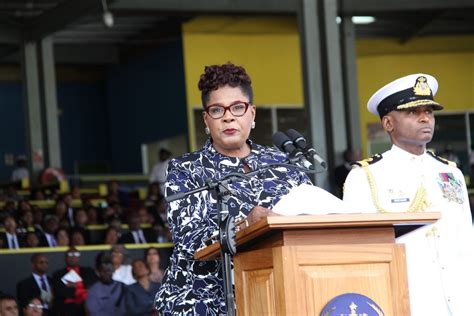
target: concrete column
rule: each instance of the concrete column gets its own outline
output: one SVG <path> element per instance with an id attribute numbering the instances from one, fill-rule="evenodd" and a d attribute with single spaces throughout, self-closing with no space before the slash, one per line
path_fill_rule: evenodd
<path id="1" fill-rule="evenodd" d="M 305 106 L 309 119 L 310 142 L 318 151 L 323 158 L 327 157 L 328 150 L 326 136 L 327 127 L 325 117 L 325 113 L 323 101 L 323 88 L 321 66 L 321 56 L 320 41 L 317 0 L 301 0 L 301 6 L 297 14 L 299 27 L 301 51 L 301 58 L 303 79 L 304 99 Z M 329 177 L 327 172 L 316 175 L 314 181 L 315 185 L 326 189 L 330 189 Z"/>
<path id="2" fill-rule="evenodd" d="M 44 127 L 43 131 L 45 136 L 46 164 L 50 167 L 61 167 L 61 152 L 59 126 L 59 121 L 57 103 L 57 95 L 55 69 L 53 41 L 51 37 L 46 37 L 40 41 L 40 74 L 42 95 L 44 119 Z"/>
<path id="3" fill-rule="evenodd" d="M 324 25 L 323 29 L 325 32 L 324 36 L 327 76 L 328 102 L 325 107 L 329 111 L 331 120 L 331 139 L 330 143 L 331 148 L 328 157 L 330 168 L 343 162 L 342 155 L 348 144 L 347 137 L 346 119 L 345 115 L 344 84 L 342 72 L 341 59 L 340 28 L 336 21 L 337 15 L 337 0 L 324 0 Z"/>
<path id="4" fill-rule="evenodd" d="M 38 174 L 44 167 L 44 155 L 41 112 L 40 92 L 38 68 L 37 47 L 36 43 L 32 42 L 24 42 L 21 44 L 22 60 L 23 91 L 24 99 L 23 97 L 26 119 L 26 134 L 28 161 L 31 179 L 35 179 Z"/>
<path id="5" fill-rule="evenodd" d="M 356 58 L 356 51 L 355 44 L 356 40 L 355 31 L 355 26 L 352 21 L 352 17 L 348 16 L 343 16 L 342 19 L 341 28 L 343 57 L 343 65 L 345 100 L 346 117 L 347 121 L 348 140 L 350 145 L 353 149 L 361 149 L 361 137 L 360 120 L 359 105 L 358 84 Z"/>

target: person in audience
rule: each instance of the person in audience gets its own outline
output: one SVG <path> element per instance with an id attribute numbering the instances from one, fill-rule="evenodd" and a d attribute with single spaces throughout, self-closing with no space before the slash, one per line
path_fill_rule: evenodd
<path id="1" fill-rule="evenodd" d="M 86 227 L 88 223 L 88 217 L 87 213 L 84 208 L 79 208 L 75 211 L 74 218 L 75 226 L 78 227 L 86 228 Z"/>
<path id="2" fill-rule="evenodd" d="M 172 238 L 171 233 L 168 227 L 164 227 L 156 223 L 155 223 L 152 228 L 157 236 L 156 241 L 158 243 L 168 243 L 172 241 Z M 159 251 L 160 259 L 160 265 L 163 270 L 165 270 L 169 263 L 169 260 L 173 251 L 173 247 L 166 247 L 162 248 L 159 248 L 158 253 Z"/>
<path id="3" fill-rule="evenodd" d="M 109 182 L 108 191 L 108 198 L 107 198 L 109 205 L 116 203 L 126 208 L 130 207 L 130 199 L 127 192 L 120 188 L 118 181 L 113 180 Z"/>
<path id="4" fill-rule="evenodd" d="M 134 212 L 129 215 L 128 220 L 129 232 L 123 234 L 119 242 L 123 244 L 132 243 L 136 244 L 147 243 L 151 243 L 156 241 L 156 237 L 151 229 L 142 230 L 141 226 L 141 222 L 138 213 Z"/>
<path id="5" fill-rule="evenodd" d="M 41 200 L 45 200 L 46 198 L 45 194 L 42 189 L 33 189 L 31 195 L 31 200 L 37 200 L 37 201 Z"/>
<path id="6" fill-rule="evenodd" d="M 70 223 L 68 217 L 68 208 L 66 203 L 62 200 L 58 200 L 55 204 L 53 208 L 53 214 L 58 218 L 60 227 L 68 228 L 70 227 Z"/>
<path id="7" fill-rule="evenodd" d="M 75 220 L 75 212 L 72 206 L 73 197 L 72 196 L 70 193 L 67 193 L 63 195 L 62 200 L 65 204 L 66 208 L 66 216 L 69 226 L 69 227 L 73 227 L 76 225 Z"/>
<path id="8" fill-rule="evenodd" d="M 6 232 L 0 234 L 0 243 L 3 245 L 2 248 L 11 249 L 20 249 L 23 245 L 23 241 L 21 237 L 17 233 L 17 225 L 16 221 L 13 216 L 9 215 L 4 217 L 3 224 Z"/>
<path id="9" fill-rule="evenodd" d="M 164 148 L 161 148 L 159 152 L 158 162 L 155 164 L 150 175 L 149 182 L 151 183 L 155 182 L 159 183 L 159 188 L 161 196 L 162 195 L 164 195 L 164 184 L 166 181 L 166 170 L 168 166 L 168 164 L 171 158 L 172 154 L 170 151 Z"/>
<path id="10" fill-rule="evenodd" d="M 31 206 L 29 202 L 30 201 L 24 200 L 18 202 L 18 213 L 21 214 L 26 211 L 31 211 Z"/>
<path id="11" fill-rule="evenodd" d="M 49 315 L 49 311 L 53 300 L 53 292 L 52 279 L 47 274 L 49 264 L 48 259 L 44 253 L 36 253 L 31 256 L 31 266 L 32 274 L 27 278 L 17 283 L 17 296 L 18 302 L 21 307 L 27 306 L 33 298 L 41 298 L 41 306 L 44 310 L 44 315 Z"/>
<path id="12" fill-rule="evenodd" d="M 21 307 L 22 305 L 23 316 L 40 316 L 44 315 L 47 316 L 48 314 L 44 309 L 43 303 L 41 299 L 38 297 L 34 297 L 30 299 L 29 299 L 25 306 L 20 304 Z"/>
<path id="13" fill-rule="evenodd" d="M 119 217 L 113 215 L 107 219 L 106 223 L 109 227 L 113 227 L 117 230 L 119 241 L 120 243 L 120 239 L 122 236 L 122 222 Z"/>
<path id="14" fill-rule="evenodd" d="M 81 228 L 77 227 L 76 227 L 71 230 L 71 245 L 74 246 L 82 246 L 87 244 L 85 233 L 85 230 Z"/>
<path id="15" fill-rule="evenodd" d="M 155 201 L 162 197 L 162 195 L 160 192 L 159 182 L 150 182 L 148 186 L 146 201 Z"/>
<path id="16" fill-rule="evenodd" d="M 56 242 L 58 247 L 62 247 L 66 246 L 66 247 L 70 246 L 70 238 L 68 230 L 64 228 L 60 228 L 56 231 L 55 236 Z"/>
<path id="17" fill-rule="evenodd" d="M 171 242 L 172 238 L 171 233 L 168 227 L 167 226 L 163 227 L 163 226 L 156 223 L 155 223 L 152 228 L 153 229 L 156 236 L 157 236 L 156 241 L 156 242 L 161 243 L 167 242 Z"/>
<path id="18" fill-rule="evenodd" d="M 118 231 L 116 227 L 111 226 L 106 229 L 105 234 L 104 240 L 104 244 L 112 245 L 116 245 L 117 244 L 119 239 L 119 235 Z"/>
<path id="19" fill-rule="evenodd" d="M 25 156 L 21 155 L 20 157 L 19 155 L 16 161 L 16 168 L 12 171 L 11 178 L 12 181 L 20 181 L 24 179 L 28 179 L 29 177 L 29 171 L 27 165 L 27 160 Z"/>
<path id="20" fill-rule="evenodd" d="M 164 273 L 160 266 L 160 255 L 158 249 L 154 247 L 149 247 L 151 248 L 146 249 L 144 255 L 145 262 L 150 272 L 150 280 L 154 282 L 161 283 Z"/>
<path id="21" fill-rule="evenodd" d="M 24 236 L 28 231 L 35 231 L 33 220 L 33 214 L 31 210 L 25 210 L 20 213 L 21 214 L 18 222 L 18 226 L 17 231 L 19 234 Z"/>
<path id="22" fill-rule="evenodd" d="M 109 220 L 113 218 L 118 218 L 120 217 L 116 215 L 115 212 L 114 208 L 113 208 L 109 205 L 106 206 L 106 207 L 102 209 L 100 214 L 101 214 L 102 221 L 107 224 Z"/>
<path id="23" fill-rule="evenodd" d="M 157 223 L 163 227 L 168 227 L 167 216 L 167 204 L 164 198 L 165 197 L 162 197 L 156 201 L 155 202 L 152 209 L 151 214 L 152 214 L 154 218 L 154 222 Z"/>
<path id="24" fill-rule="evenodd" d="M 4 294 L 0 295 L 0 316 L 18 316 L 19 314 L 18 306 L 15 297 L 7 294 Z"/>
<path id="25" fill-rule="evenodd" d="M 142 225 L 151 225 L 153 222 L 153 218 L 145 206 L 142 206 L 138 208 L 137 212 L 140 219 L 141 226 Z"/>
<path id="26" fill-rule="evenodd" d="M 126 298 L 127 315 L 132 316 L 143 316 L 152 314 L 155 295 L 159 288 L 160 284 L 151 280 L 150 279 L 150 271 L 144 261 L 140 260 L 135 260 L 132 264 L 132 273 L 137 282 L 128 286 L 127 289 L 125 298 Z"/>
<path id="27" fill-rule="evenodd" d="M 89 244 L 91 240 L 91 236 L 90 232 L 87 228 L 88 220 L 87 213 L 84 208 L 78 208 L 75 212 L 74 218 L 75 224 L 74 230 L 75 229 L 80 229 L 85 239 L 86 244 Z"/>
<path id="28" fill-rule="evenodd" d="M 57 246 L 57 242 L 55 238 L 55 234 L 56 232 L 59 228 L 59 221 L 57 216 L 53 215 L 49 215 L 45 217 L 43 227 L 43 233 L 40 238 L 40 245 L 43 247 L 55 247 Z"/>
<path id="29" fill-rule="evenodd" d="M 79 186 L 73 186 L 71 190 L 71 196 L 73 200 L 82 200 L 82 198 L 80 188 Z"/>
<path id="30" fill-rule="evenodd" d="M 88 217 L 87 225 L 96 225 L 100 224 L 99 219 L 99 218 L 96 207 L 90 206 L 87 209 L 87 219 Z"/>
<path id="31" fill-rule="evenodd" d="M 21 195 L 17 194 L 16 188 L 12 185 L 11 185 L 7 187 L 5 193 L 5 200 L 18 201 L 24 200 L 23 199 L 23 197 Z"/>
<path id="32" fill-rule="evenodd" d="M 99 277 L 99 281 L 92 286 L 89 291 L 86 303 L 88 315 L 93 316 L 119 316 L 126 315 L 125 304 L 125 286 L 122 282 L 115 281 L 112 277 L 114 269 L 110 255 L 110 254 L 103 252 L 96 257 L 96 267 Z"/>
<path id="33" fill-rule="evenodd" d="M 335 168 L 334 173 L 334 179 L 336 184 L 337 192 L 337 196 L 342 198 L 343 194 L 343 186 L 346 179 L 352 167 L 351 163 L 355 162 L 361 159 L 361 154 L 360 150 L 354 150 L 351 148 L 349 148 L 344 151 L 343 156 L 344 162 L 340 165 Z"/>
<path id="34" fill-rule="evenodd" d="M 57 316 L 83 316 L 85 312 L 84 305 L 87 295 L 88 290 L 97 280 L 94 270 L 88 267 L 79 266 L 80 258 L 80 252 L 74 247 L 70 247 L 65 254 L 65 261 L 66 267 L 58 270 L 53 275 L 54 303 L 54 308 Z M 70 277 L 76 274 L 79 275 L 80 279 Z"/>
<path id="35" fill-rule="evenodd" d="M 33 218 L 33 224 L 35 228 L 36 231 L 38 231 L 42 232 L 43 230 L 44 212 L 38 206 L 34 205 L 32 206 Z"/>
<path id="36" fill-rule="evenodd" d="M 25 240 L 25 247 L 32 248 L 40 247 L 40 241 L 38 235 L 34 232 L 29 231 L 29 232 L 26 233 Z"/>
<path id="37" fill-rule="evenodd" d="M 16 208 L 15 201 L 6 198 L 6 200 L 5 205 L 3 209 L 3 214 L 1 215 L 5 215 L 9 214 L 11 215 L 15 214 Z"/>
<path id="38" fill-rule="evenodd" d="M 132 275 L 131 269 L 132 269 L 131 265 L 126 262 L 126 253 L 124 247 L 121 245 L 114 245 L 111 249 L 111 258 L 114 269 L 113 278 L 114 280 L 119 281 L 127 285 L 134 283 L 135 281 Z"/>

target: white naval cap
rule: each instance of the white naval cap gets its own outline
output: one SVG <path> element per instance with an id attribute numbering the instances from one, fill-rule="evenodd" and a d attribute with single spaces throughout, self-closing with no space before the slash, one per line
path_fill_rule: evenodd
<path id="1" fill-rule="evenodd" d="M 438 82 L 433 76 L 426 74 L 419 73 L 405 76 L 389 83 L 372 95 L 368 102 L 367 107 L 370 112 L 377 115 L 381 118 L 388 113 L 395 110 L 402 110 L 422 106 L 429 105 L 435 110 L 440 110 L 444 108 L 438 103 L 434 101 L 433 97 L 436 93 L 438 88 Z"/>

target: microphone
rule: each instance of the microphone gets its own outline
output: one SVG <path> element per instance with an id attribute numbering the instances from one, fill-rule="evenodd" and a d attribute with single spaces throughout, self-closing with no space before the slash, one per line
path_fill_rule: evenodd
<path id="1" fill-rule="evenodd" d="M 296 147 L 299 148 L 308 159 L 313 159 L 318 163 L 325 169 L 327 169 L 327 164 L 318 154 L 315 149 L 308 145 L 306 140 L 304 136 L 300 133 L 294 129 L 290 129 L 286 131 L 286 135 L 291 139 Z"/>
<path id="2" fill-rule="evenodd" d="M 272 136 L 272 140 L 275 145 L 282 151 L 288 154 L 291 162 L 300 162 L 305 168 L 313 170 L 314 168 L 312 164 L 306 158 L 301 150 L 296 148 L 291 140 L 285 133 L 281 132 L 277 132 Z"/>

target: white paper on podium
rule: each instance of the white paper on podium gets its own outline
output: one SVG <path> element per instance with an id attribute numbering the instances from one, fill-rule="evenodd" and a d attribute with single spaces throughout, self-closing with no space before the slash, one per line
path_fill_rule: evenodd
<path id="1" fill-rule="evenodd" d="M 352 206 L 323 189 L 319 188 L 319 187 L 307 184 L 303 184 L 290 190 L 288 194 L 282 197 L 278 203 L 273 207 L 272 211 L 284 216 L 305 215 L 320 215 L 338 213 L 361 213 L 358 211 L 354 210 Z"/>
<path id="2" fill-rule="evenodd" d="M 64 284 L 67 284 L 68 282 L 72 283 L 76 283 L 82 281 L 82 278 L 77 273 L 75 270 L 70 270 L 69 272 L 64 275 L 61 279 Z"/>

